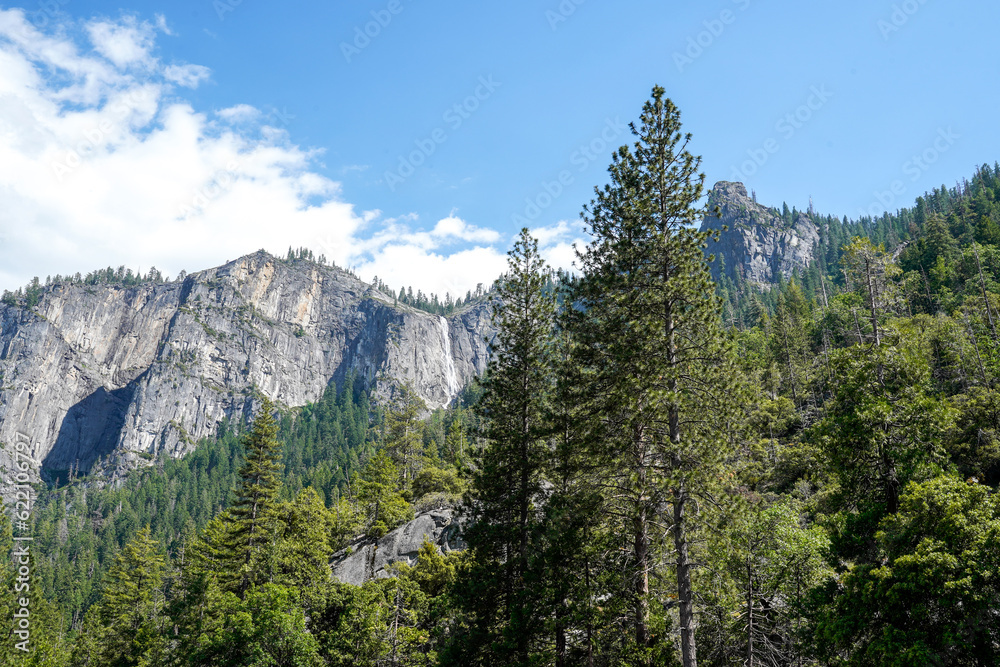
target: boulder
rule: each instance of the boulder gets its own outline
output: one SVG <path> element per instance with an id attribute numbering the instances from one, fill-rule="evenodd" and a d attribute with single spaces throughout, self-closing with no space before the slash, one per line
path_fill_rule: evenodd
<path id="1" fill-rule="evenodd" d="M 426 540 L 430 542 L 442 553 L 465 550 L 466 545 L 462 538 L 462 525 L 456 511 L 451 509 L 439 509 L 417 514 L 413 520 L 391 531 L 377 541 L 365 538 L 358 538 L 350 546 L 334 555 L 331 562 L 332 576 L 342 582 L 359 586 L 369 579 L 392 577 L 390 569 L 393 564 L 405 563 L 411 566 L 416 564 L 418 552 Z"/>

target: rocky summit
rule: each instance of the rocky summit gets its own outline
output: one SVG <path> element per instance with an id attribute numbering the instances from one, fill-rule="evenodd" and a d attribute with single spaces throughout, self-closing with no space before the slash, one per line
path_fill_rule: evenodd
<path id="1" fill-rule="evenodd" d="M 353 373 L 379 396 L 388 397 L 400 383 L 409 383 L 431 410 L 449 404 L 469 380 L 484 371 L 488 359 L 489 307 L 476 302 L 445 318 L 407 307 L 342 270 L 303 260 L 284 261 L 262 251 L 177 281 L 128 287 L 58 284 L 48 288 L 35 307 L 0 305 L 0 444 L 0 469 L 14 470 L 16 442 L 26 442 L 32 477 L 71 470 L 88 471 L 99 460 L 112 476 L 165 453 L 178 457 L 191 450 L 199 439 L 213 434 L 221 419 L 245 416 L 253 410 L 255 388 L 282 406 L 297 407 L 320 398 L 328 384 Z"/>
<path id="2" fill-rule="evenodd" d="M 756 203 L 748 194 L 743 183 L 720 182 L 710 191 L 708 203 L 710 215 L 705 218 L 701 227 L 702 231 L 720 231 L 719 242 L 710 241 L 706 252 L 716 255 L 716 261 L 711 264 L 713 279 L 718 282 L 724 273 L 734 282 L 745 281 L 767 289 L 780 279 L 789 279 L 796 269 L 806 269 L 813 262 L 815 249 L 820 241 L 820 230 L 806 214 L 800 212 L 790 223 L 776 210 Z"/>

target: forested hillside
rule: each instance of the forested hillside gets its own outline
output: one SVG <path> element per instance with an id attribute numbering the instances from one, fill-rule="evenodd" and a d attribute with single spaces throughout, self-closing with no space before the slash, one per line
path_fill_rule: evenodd
<path id="1" fill-rule="evenodd" d="M 507 270 L 493 291 L 493 357 L 486 374 L 449 409 L 432 413 L 402 384 L 390 404 L 376 406 L 349 381 L 304 409 L 280 415 L 265 399 L 251 424 L 227 426 L 183 460 L 163 460 L 106 489 L 80 479 L 42 491 L 32 518 L 31 651 L 24 656 L 10 639 L 0 650 L 6 665 L 487 666 L 818 665 L 891 666 L 1000 664 L 1000 321 L 1000 167 L 981 167 L 970 182 L 929 194 L 898 214 L 853 222 L 815 216 L 824 249 L 810 269 L 767 290 L 711 281 L 703 251 L 712 234 L 693 227 L 703 216 L 703 180 L 676 108 L 657 87 L 635 127 L 634 143 L 615 152 L 608 179 L 583 214 L 594 240 L 580 253 L 580 275 L 556 280 L 527 229 L 515 242 Z M 330 579 L 330 558 L 359 535 L 378 540 L 426 507 L 460 507 L 467 520 L 467 551 L 446 556 L 427 543 L 414 564 L 396 564 L 395 576 L 354 586 Z M 2 541 L 25 534 L 3 519 Z M 3 575 L 13 591 L 19 572 L 8 562 Z M 2 613 L 10 620 L 18 607 L 8 594 Z"/>
<path id="2" fill-rule="evenodd" d="M 819 214 L 811 210 L 805 213 L 819 229 L 820 241 L 815 253 L 815 260 L 807 270 L 798 272 L 795 278 L 807 299 L 821 302 L 846 285 L 841 262 L 845 246 L 855 237 L 867 238 L 895 256 L 927 234 L 928 224 L 943 220 L 947 223 L 951 239 L 967 246 L 974 242 L 986 246 L 1000 245 L 1000 213 L 996 199 L 1000 176 L 1000 163 L 979 167 L 970 181 L 965 179 L 951 188 L 944 186 L 917 198 L 915 206 L 874 218 L 868 217 L 854 220 Z M 742 280 L 723 276 L 718 285 L 723 301 L 723 317 L 728 324 L 746 328 L 756 323 L 760 307 L 773 314 L 780 290 L 760 290 Z M 904 269 L 928 272 L 935 268 L 938 255 L 931 257 L 923 250 L 918 258 L 911 249 L 900 262 Z M 781 211 L 773 210 L 789 226 L 801 213 L 784 203 Z M 909 291 L 921 289 L 921 283 L 910 281 Z"/>

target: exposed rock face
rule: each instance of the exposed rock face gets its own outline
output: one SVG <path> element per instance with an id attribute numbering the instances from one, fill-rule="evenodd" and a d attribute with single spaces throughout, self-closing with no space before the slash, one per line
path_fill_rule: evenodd
<path id="1" fill-rule="evenodd" d="M 749 197 L 743 183 L 719 182 L 709 194 L 709 210 L 720 207 L 720 218 L 710 214 L 702 223 L 701 230 L 720 230 L 727 225 L 729 230 L 721 232 L 719 243 L 710 242 L 706 252 L 716 255 L 716 261 L 711 264 L 713 278 L 718 281 L 723 271 L 735 282 L 740 274 L 748 282 L 767 287 L 778 282 L 779 276 L 789 279 L 795 269 L 806 269 L 814 259 L 814 251 L 820 240 L 819 229 L 807 215 L 800 213 L 790 226 L 775 210 L 758 204 Z"/>
<path id="2" fill-rule="evenodd" d="M 418 514 L 414 520 L 388 533 L 376 543 L 361 537 L 346 549 L 334 555 L 331 565 L 333 576 L 342 582 L 359 586 L 373 578 L 383 578 L 391 576 L 388 568 L 393 564 L 402 562 L 412 566 L 416 564 L 418 552 L 426 540 L 437 546 L 442 553 L 465 549 L 465 544 L 462 538 L 462 527 L 453 509 L 442 509 Z"/>
<path id="3" fill-rule="evenodd" d="M 0 451 L 0 469 L 12 469 L 16 431 L 28 437 L 34 471 L 88 470 L 98 459 L 107 458 L 114 469 L 129 468 L 164 451 L 175 457 L 189 452 L 199 438 L 212 434 L 220 420 L 251 412 L 254 386 L 281 405 L 298 406 L 319 399 L 328 384 L 353 372 L 380 396 L 393 391 L 394 381 L 409 382 L 431 409 L 448 404 L 468 381 L 486 369 L 490 313 L 481 303 L 444 319 L 401 305 L 343 271 L 303 261 L 285 262 L 261 252 L 188 277 L 182 282 L 132 287 L 62 285 L 48 291 L 33 311 L 0 304 L 0 442 L 9 444 Z"/>

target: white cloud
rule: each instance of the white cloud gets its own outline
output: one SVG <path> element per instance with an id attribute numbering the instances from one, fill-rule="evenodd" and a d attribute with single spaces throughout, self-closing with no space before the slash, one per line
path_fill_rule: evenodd
<path id="1" fill-rule="evenodd" d="M 118 22 L 106 21 L 91 22 L 87 27 L 90 39 L 96 51 L 104 56 L 118 67 L 122 68 L 135 64 L 148 64 L 151 58 L 150 53 L 154 40 L 154 27 L 147 23 L 138 23 L 133 17 L 127 17 Z"/>
<path id="2" fill-rule="evenodd" d="M 583 223 L 578 220 L 573 222 L 561 221 L 553 225 L 531 229 L 530 233 L 538 240 L 541 254 L 547 263 L 554 268 L 561 268 L 573 271 L 576 267 L 576 248 L 583 250 L 590 238 Z"/>
<path id="3" fill-rule="evenodd" d="M 30 24 L 20 10 L 0 10 L 0 202 L 0 289 L 15 289 L 36 276 L 82 273 L 104 266 L 156 267 L 168 274 L 211 267 L 261 248 L 282 255 L 288 247 L 308 247 L 343 266 L 354 266 L 363 278 L 379 277 L 391 285 L 459 296 L 505 271 L 505 239 L 495 230 L 477 226 L 453 214 L 427 226 L 411 214 L 385 219 L 381 211 L 359 211 L 342 197 L 340 184 L 316 172 L 320 152 L 293 145 L 286 130 L 269 126 L 267 116 L 247 104 L 212 112 L 197 110 L 178 95 L 178 86 L 196 87 L 210 75 L 209 69 L 194 64 L 164 64 L 156 57 L 156 34 L 168 31 L 165 17 L 157 16 L 154 25 L 131 17 L 85 23 L 82 27 L 93 49 L 69 36 L 81 32 L 66 24 L 44 34 Z M 562 260 L 577 230 L 568 222 L 537 230 L 548 257 Z"/>
<path id="4" fill-rule="evenodd" d="M 168 80 L 184 87 L 193 88 L 197 87 L 202 81 L 208 79 L 210 75 L 210 70 L 206 67 L 198 65 L 171 65 L 164 68 L 164 78 Z"/>
<path id="5" fill-rule="evenodd" d="M 217 111 L 217 115 L 224 120 L 231 123 L 249 122 L 257 119 L 261 116 L 261 112 L 253 106 L 246 104 L 238 104 L 238 105 Z"/>
<path id="6" fill-rule="evenodd" d="M 478 228 L 453 215 L 439 221 L 431 233 L 433 237 L 443 240 L 456 239 L 469 242 L 492 244 L 497 243 L 501 238 L 499 233 L 491 229 Z"/>
<path id="7" fill-rule="evenodd" d="M 486 289 L 491 286 L 493 280 L 506 270 L 506 253 L 491 247 L 477 247 L 457 252 L 447 256 L 427 251 L 417 245 L 393 244 L 385 247 L 370 260 L 356 267 L 362 277 L 372 279 L 375 275 L 396 291 L 401 287 L 413 287 L 414 291 L 422 287 L 425 292 L 433 292 L 443 299 L 447 293 L 454 297 L 464 297 L 467 291 L 472 290 L 481 282 Z"/>
<path id="8" fill-rule="evenodd" d="M 165 16 L 161 14 L 156 14 L 155 16 L 156 26 L 160 31 L 167 35 L 171 36 L 175 36 L 175 34 L 169 27 L 166 20 Z"/>

